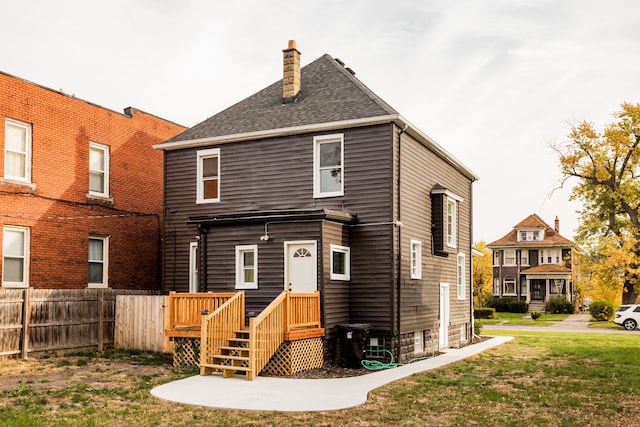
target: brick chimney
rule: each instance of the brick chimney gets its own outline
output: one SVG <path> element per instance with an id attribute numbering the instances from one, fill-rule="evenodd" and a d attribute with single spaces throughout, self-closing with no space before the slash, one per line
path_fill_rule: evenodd
<path id="1" fill-rule="evenodd" d="M 559 233 L 560 229 L 560 224 L 558 216 L 555 217 L 554 228 L 557 233 Z"/>
<path id="2" fill-rule="evenodd" d="M 296 40 L 289 40 L 288 44 L 288 48 L 283 50 L 283 104 L 292 103 L 296 101 L 300 94 L 301 83 L 300 80 L 300 53 L 296 48 Z"/>

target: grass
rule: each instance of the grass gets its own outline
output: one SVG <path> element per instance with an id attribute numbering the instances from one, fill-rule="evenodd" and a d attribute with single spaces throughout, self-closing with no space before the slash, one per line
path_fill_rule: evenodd
<path id="1" fill-rule="evenodd" d="M 479 321 L 484 325 L 501 324 L 506 323 L 516 325 L 548 326 L 565 319 L 569 314 L 551 314 L 543 313 L 538 320 L 532 320 L 529 313 L 518 313 L 496 312 L 496 319 L 483 319 Z"/>
<path id="2" fill-rule="evenodd" d="M 102 357 L 86 355 L 25 361 L 17 360 L 0 360 L 0 426 L 80 426 L 84 427 L 130 425 L 147 426 L 182 426 L 199 425 L 224 426 L 480 426 L 573 426 L 577 425 L 626 426 L 632 419 L 640 419 L 640 406 L 637 402 L 640 394 L 640 337 L 636 334 L 582 334 L 508 331 L 514 340 L 470 358 L 436 370 L 415 375 L 374 390 L 365 405 L 343 411 L 295 413 L 269 412 L 247 412 L 186 406 L 156 399 L 148 393 L 154 386 L 191 375 L 193 371 L 174 370 L 164 355 L 115 353 Z M 67 360 L 69 364 L 59 364 L 60 360 Z"/>

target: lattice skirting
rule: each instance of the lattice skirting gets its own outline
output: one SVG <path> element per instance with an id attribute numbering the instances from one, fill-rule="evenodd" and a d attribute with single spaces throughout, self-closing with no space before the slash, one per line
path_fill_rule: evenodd
<path id="1" fill-rule="evenodd" d="M 265 375 L 280 376 L 289 376 L 299 372 L 319 368 L 323 366 L 323 342 L 321 337 L 285 342 L 281 345 L 262 371 Z"/>
<path id="2" fill-rule="evenodd" d="M 200 338 L 193 338 L 177 337 L 172 339 L 173 357 L 173 367 L 183 367 L 198 366 L 200 362 Z"/>

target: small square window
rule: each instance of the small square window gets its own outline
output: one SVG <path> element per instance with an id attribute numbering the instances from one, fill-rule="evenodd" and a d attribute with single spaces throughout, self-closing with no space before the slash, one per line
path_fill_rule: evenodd
<path id="1" fill-rule="evenodd" d="M 236 247 L 236 289 L 258 289 L 258 250 L 257 245 L 241 245 Z"/>
<path id="2" fill-rule="evenodd" d="M 336 245 L 330 245 L 331 260 L 330 261 L 331 268 L 330 275 L 330 280 L 341 280 L 346 281 L 350 280 L 350 248 Z"/>
<path id="3" fill-rule="evenodd" d="M 515 296 L 516 294 L 516 282 L 515 278 L 505 278 L 504 281 L 504 295 Z"/>

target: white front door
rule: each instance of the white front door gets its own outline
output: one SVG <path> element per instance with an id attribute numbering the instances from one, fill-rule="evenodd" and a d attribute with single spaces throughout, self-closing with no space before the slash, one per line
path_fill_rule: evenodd
<path id="1" fill-rule="evenodd" d="M 444 348 L 448 347 L 448 328 L 450 320 L 449 319 L 449 283 L 440 283 L 440 316 L 439 339 L 439 347 Z"/>
<path id="2" fill-rule="evenodd" d="M 198 272 L 198 242 L 190 242 L 189 268 L 189 292 L 194 293 L 198 292 L 199 279 Z"/>
<path id="3" fill-rule="evenodd" d="M 285 242 L 285 279 L 284 288 L 293 292 L 304 293 L 315 292 L 317 289 L 317 253 L 315 241 L 293 241 L 289 242 Z"/>

